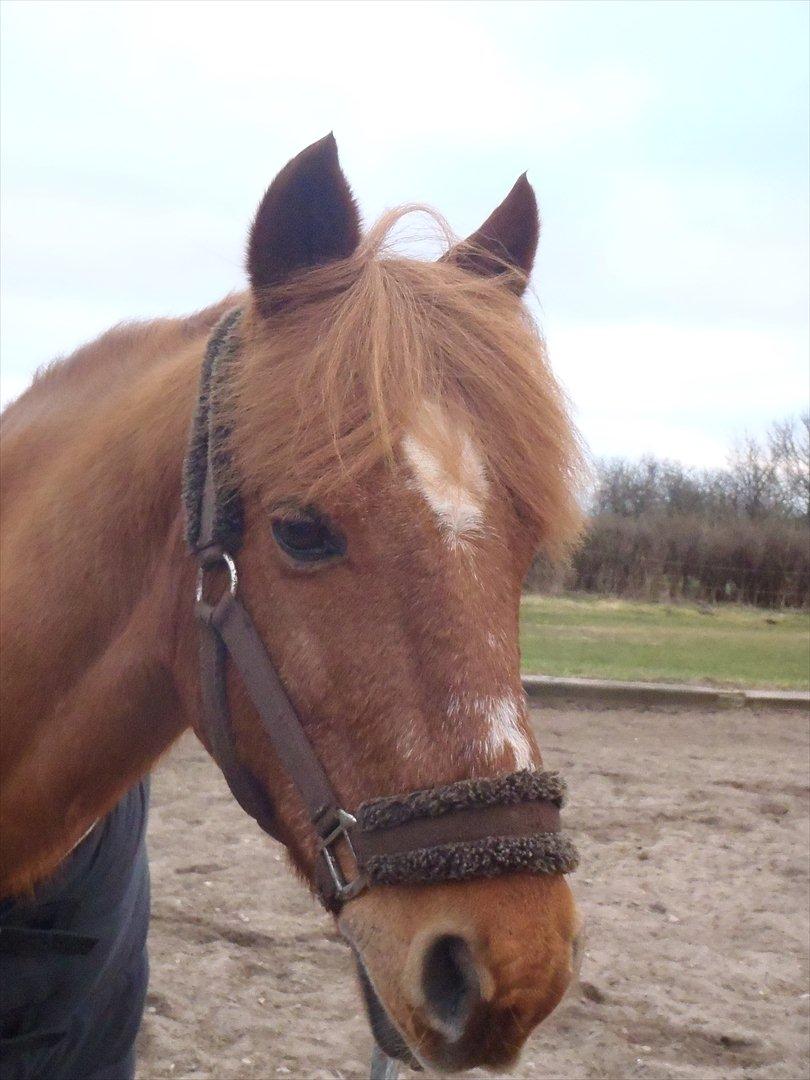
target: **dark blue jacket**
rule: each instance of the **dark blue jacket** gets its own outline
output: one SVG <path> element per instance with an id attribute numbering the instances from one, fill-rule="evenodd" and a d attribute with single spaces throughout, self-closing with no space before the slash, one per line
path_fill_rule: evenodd
<path id="1" fill-rule="evenodd" d="M 0 1080 L 126 1080 L 134 1074 L 134 1042 L 142 1017 L 148 978 L 146 943 L 149 915 L 149 880 L 145 841 L 149 781 L 143 781 L 130 791 L 106 818 L 101 820 L 48 881 L 36 889 L 34 897 L 0 902 Z"/>

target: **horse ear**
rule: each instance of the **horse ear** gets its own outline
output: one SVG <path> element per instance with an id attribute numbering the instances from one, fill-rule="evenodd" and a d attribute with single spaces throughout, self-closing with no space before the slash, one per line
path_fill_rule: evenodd
<path id="1" fill-rule="evenodd" d="M 360 237 L 360 218 L 351 190 L 339 164 L 337 144 L 331 133 L 301 152 L 282 169 L 267 191 L 257 211 L 250 234 L 247 255 L 247 270 L 258 305 L 264 314 L 269 314 L 272 303 L 264 294 L 270 287 L 283 283 L 296 272 L 349 257 L 356 250 Z"/>
<path id="2" fill-rule="evenodd" d="M 538 243 L 540 227 L 538 208 L 534 191 L 524 172 L 505 199 L 478 230 L 451 250 L 444 258 L 479 276 L 497 276 L 515 269 L 519 274 L 509 276 L 509 287 L 520 296 L 524 292 L 533 266 Z"/>

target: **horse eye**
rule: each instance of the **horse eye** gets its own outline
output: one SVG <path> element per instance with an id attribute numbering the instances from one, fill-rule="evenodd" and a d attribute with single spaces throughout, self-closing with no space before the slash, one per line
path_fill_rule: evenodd
<path id="1" fill-rule="evenodd" d="M 272 520 L 273 535 L 280 548 L 295 561 L 309 563 L 327 560 L 344 554 L 346 549 L 344 538 L 331 527 L 323 518 L 313 514 L 294 518 L 277 517 Z"/>

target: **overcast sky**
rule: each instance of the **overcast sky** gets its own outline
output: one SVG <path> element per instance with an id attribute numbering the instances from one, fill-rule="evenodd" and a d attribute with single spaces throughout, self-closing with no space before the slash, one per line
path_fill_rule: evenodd
<path id="1" fill-rule="evenodd" d="M 78 345 L 121 319 L 194 311 L 244 283 L 242 259 L 247 224 L 265 187 L 288 157 L 334 128 L 344 167 L 369 222 L 385 207 L 414 200 L 434 204 L 461 235 L 474 230 L 526 168 L 539 196 L 544 225 L 534 282 L 538 312 L 556 370 L 572 397 L 581 429 L 595 455 L 659 454 L 699 465 L 722 463 L 735 433 L 762 431 L 771 420 L 807 408 L 809 252 L 808 161 L 808 5 L 802 0 L 610 2 L 360 2 L 91 2 L 7 0 L 2 4 L 2 400 L 21 392 L 39 364 Z"/>

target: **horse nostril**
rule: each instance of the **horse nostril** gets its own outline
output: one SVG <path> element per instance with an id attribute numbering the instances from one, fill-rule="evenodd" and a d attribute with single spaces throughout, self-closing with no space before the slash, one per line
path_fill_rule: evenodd
<path id="1" fill-rule="evenodd" d="M 428 949 L 424 957 L 422 975 L 422 987 L 426 1004 L 426 1010 L 430 1024 L 452 1041 L 460 1039 L 474 1009 L 481 999 L 480 981 L 471 949 L 462 937 L 447 935 L 436 939 Z"/>

